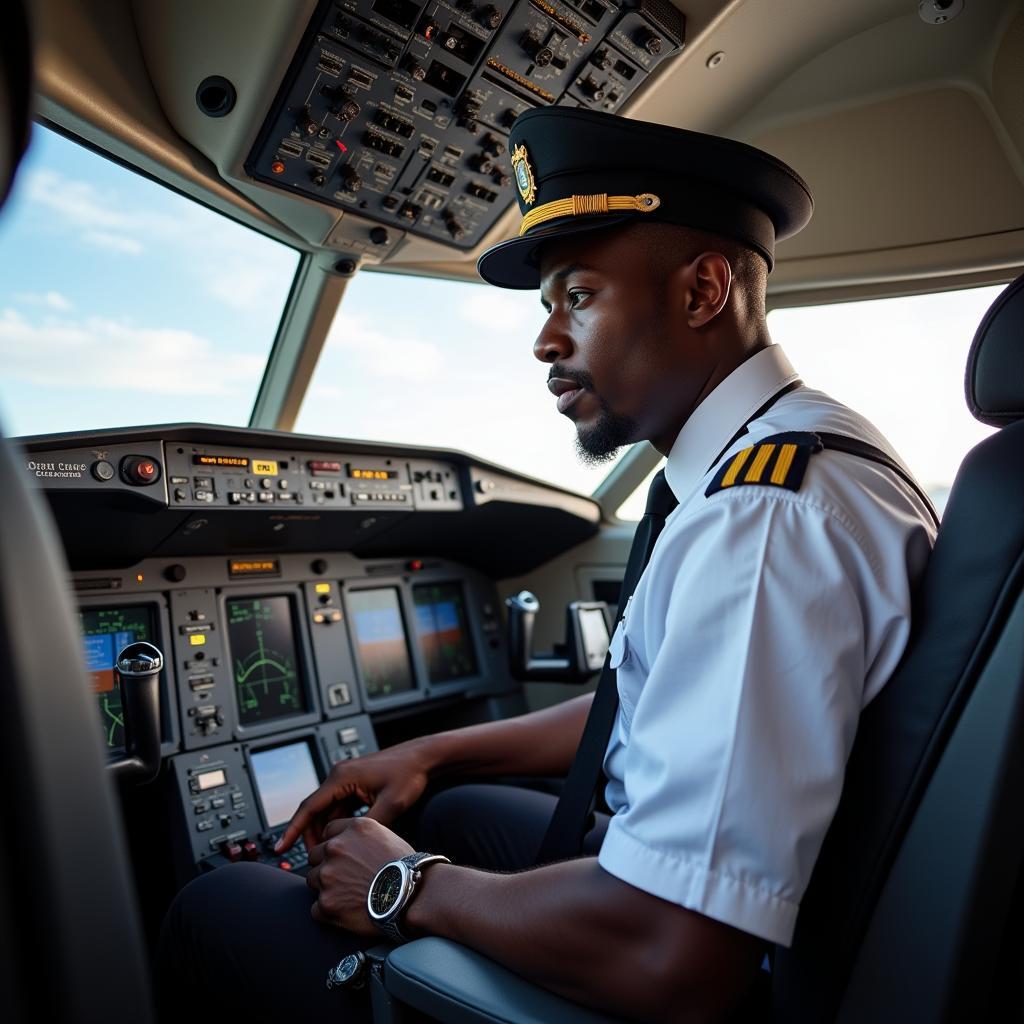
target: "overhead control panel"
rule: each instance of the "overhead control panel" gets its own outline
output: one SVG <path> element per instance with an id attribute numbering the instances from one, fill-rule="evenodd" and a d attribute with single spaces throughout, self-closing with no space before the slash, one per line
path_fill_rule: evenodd
<path id="1" fill-rule="evenodd" d="M 514 198 L 507 136 L 517 116 L 529 108 L 558 104 L 616 112 L 660 64 L 684 46 L 684 16 L 666 0 L 431 0 L 325 0 L 320 4 L 245 167 L 253 178 L 462 249 L 474 248 Z"/>

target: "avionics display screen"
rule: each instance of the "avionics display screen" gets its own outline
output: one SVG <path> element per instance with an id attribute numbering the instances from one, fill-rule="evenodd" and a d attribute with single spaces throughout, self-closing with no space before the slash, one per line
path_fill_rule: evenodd
<path id="1" fill-rule="evenodd" d="M 320 783 L 309 744 L 305 740 L 274 748 L 249 753 L 255 782 L 268 829 L 288 822 L 301 801 L 318 787 Z"/>
<path id="2" fill-rule="evenodd" d="M 304 714 L 308 709 L 307 697 L 300 678 L 294 627 L 292 600 L 289 596 L 278 596 L 228 599 L 226 603 L 227 631 L 238 708 L 239 722 L 242 726 L 262 723 L 283 717 Z"/>
<path id="3" fill-rule="evenodd" d="M 412 690 L 415 686 L 397 588 L 378 588 L 374 589 L 350 591 L 347 596 L 350 624 L 352 629 L 355 651 L 368 697 L 374 698 Z"/>
<path id="4" fill-rule="evenodd" d="M 86 668 L 91 678 L 92 688 L 96 697 L 106 744 L 109 750 L 124 749 L 124 721 L 120 692 L 115 679 L 114 668 L 117 656 L 123 648 L 137 641 L 153 642 L 155 638 L 155 617 L 152 605 L 138 605 L 119 608 L 82 609 L 79 614 Z"/>
<path id="5" fill-rule="evenodd" d="M 430 682 L 436 683 L 472 677 L 478 673 L 478 666 L 470 632 L 462 584 L 457 583 L 419 584 L 413 587 L 416 631 L 421 652 L 427 666 Z"/>

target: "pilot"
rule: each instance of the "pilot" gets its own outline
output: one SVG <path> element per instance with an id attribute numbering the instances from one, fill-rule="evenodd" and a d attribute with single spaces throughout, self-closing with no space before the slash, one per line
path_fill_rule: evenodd
<path id="1" fill-rule="evenodd" d="M 765 297 L 776 241 L 798 231 L 812 214 L 811 192 L 795 172 L 770 155 L 733 141 L 583 110 L 553 108 L 529 111 L 517 119 L 509 143 L 522 220 L 518 236 L 484 253 L 478 271 L 493 286 L 538 290 L 548 317 L 534 345 L 560 413 L 574 421 L 581 456 L 601 462 L 625 445 L 647 440 L 668 459 L 649 500 L 665 523 L 611 641 L 619 704 L 603 763 L 610 816 L 597 815 L 580 857 L 539 866 L 533 862 L 555 798 L 530 790 L 475 784 L 446 789 L 431 799 L 408 840 L 389 827 L 415 805 L 431 782 L 453 776 L 566 774 L 583 733 L 590 695 L 526 716 L 416 739 L 337 767 L 298 808 L 281 845 L 304 836 L 312 866 L 305 881 L 259 865 L 236 865 L 200 878 L 182 890 L 165 923 L 159 966 L 164 1000 L 219 1017 L 369 1019 L 365 993 L 326 989 L 325 971 L 347 952 L 390 939 L 436 935 L 454 939 L 569 999 L 633 1020 L 711 1020 L 733 1013 L 756 979 L 768 946 L 791 943 L 800 902 L 839 797 L 859 714 L 893 673 L 908 638 L 911 595 L 936 533 L 928 501 L 879 432 L 858 414 L 803 383 L 766 328 Z M 397 895 L 398 867 L 374 881 L 383 866 L 418 853 L 449 856 L 424 861 L 412 895 Z M 368 897 L 392 913 L 382 930 L 368 916 Z"/>

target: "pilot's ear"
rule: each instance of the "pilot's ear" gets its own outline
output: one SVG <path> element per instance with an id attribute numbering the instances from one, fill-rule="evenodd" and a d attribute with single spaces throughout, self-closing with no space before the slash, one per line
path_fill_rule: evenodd
<path id="1" fill-rule="evenodd" d="M 697 256 L 677 271 L 681 276 L 682 293 L 686 298 L 685 316 L 689 327 L 700 328 L 712 321 L 724 308 L 728 300 L 732 279 L 730 262 L 720 253 L 709 251 Z"/>

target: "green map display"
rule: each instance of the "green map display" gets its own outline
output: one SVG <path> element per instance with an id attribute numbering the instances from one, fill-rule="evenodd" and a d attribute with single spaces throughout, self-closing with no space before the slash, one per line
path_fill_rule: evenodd
<path id="1" fill-rule="evenodd" d="M 111 750 L 124 749 L 124 720 L 120 691 L 115 678 L 114 668 L 117 656 L 123 648 L 137 641 L 152 641 L 154 633 L 152 609 L 148 605 L 120 608 L 84 609 L 79 614 L 85 660 L 98 706 L 106 745 Z"/>
<path id="2" fill-rule="evenodd" d="M 246 725 L 261 723 L 282 717 L 304 713 L 308 708 L 304 689 L 299 678 L 291 602 L 287 595 L 247 599 L 235 598 L 227 601 L 227 627 L 240 723 Z"/>

